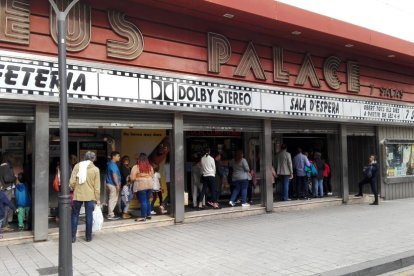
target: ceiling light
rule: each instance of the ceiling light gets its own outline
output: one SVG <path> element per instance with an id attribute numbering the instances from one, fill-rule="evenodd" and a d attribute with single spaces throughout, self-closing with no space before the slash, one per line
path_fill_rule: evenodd
<path id="1" fill-rule="evenodd" d="M 234 15 L 229 13 L 225 13 L 224 15 L 223 13 L 223 17 L 230 18 L 230 19 L 235 17 L 234 16 Z"/>
<path id="2" fill-rule="evenodd" d="M 301 32 L 299 31 L 292 31 L 291 34 L 294 35 L 301 35 Z"/>
<path id="3" fill-rule="evenodd" d="M 350 48 L 355 46 L 352 44 L 345 44 L 345 47 Z"/>
<path id="4" fill-rule="evenodd" d="M 390 58 L 394 58 L 396 56 L 394 54 L 390 54 L 386 57 Z"/>

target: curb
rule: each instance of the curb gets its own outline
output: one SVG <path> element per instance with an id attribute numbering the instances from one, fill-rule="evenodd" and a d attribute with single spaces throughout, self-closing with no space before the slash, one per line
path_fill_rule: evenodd
<path id="1" fill-rule="evenodd" d="M 414 264 L 414 250 L 410 250 L 405 252 L 396 254 L 381 258 L 361 263 L 354 265 L 325 272 L 315 275 L 326 276 L 335 276 L 339 275 L 352 276 L 373 276 L 383 274 L 392 271 L 398 270 L 403 268 Z"/>

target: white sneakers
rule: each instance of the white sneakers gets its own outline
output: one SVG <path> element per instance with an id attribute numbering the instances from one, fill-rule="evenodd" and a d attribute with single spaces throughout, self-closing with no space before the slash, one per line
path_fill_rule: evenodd
<path id="1" fill-rule="evenodd" d="M 250 207 L 250 204 L 248 203 L 244 203 L 240 206 L 245 207 Z M 229 200 L 229 205 L 233 207 L 236 205 L 234 202 L 230 201 Z"/>
<path id="2" fill-rule="evenodd" d="M 151 212 L 151 215 L 156 215 L 157 214 L 153 209 Z"/>

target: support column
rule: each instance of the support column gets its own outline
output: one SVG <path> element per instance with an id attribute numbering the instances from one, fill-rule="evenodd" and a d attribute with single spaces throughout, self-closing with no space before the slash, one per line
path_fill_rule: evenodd
<path id="1" fill-rule="evenodd" d="M 263 124 L 264 131 L 263 140 L 263 151 L 262 156 L 264 156 L 264 166 L 263 164 L 264 170 L 264 196 L 263 201 L 265 205 L 267 212 L 273 212 L 273 195 L 272 172 L 272 142 L 271 138 L 272 134 L 271 129 L 271 119 L 264 119 Z"/>
<path id="2" fill-rule="evenodd" d="M 342 194 L 343 202 L 346 203 L 349 201 L 349 191 L 348 170 L 348 161 L 347 140 L 347 130 L 345 125 L 341 125 L 340 128 L 339 139 L 341 140 L 339 141 L 340 147 L 340 156 L 341 180 Z"/>
<path id="3" fill-rule="evenodd" d="M 379 162 L 379 166 L 377 174 L 377 188 L 379 197 L 385 199 L 385 184 L 384 179 L 386 175 L 385 170 L 385 168 L 383 160 L 386 160 L 385 148 L 381 146 L 384 138 L 382 137 L 378 126 L 376 127 L 375 128 L 375 137 L 376 149 L 377 161 Z"/>
<path id="4" fill-rule="evenodd" d="M 37 105 L 36 108 L 34 138 L 34 147 L 33 162 L 34 166 L 33 171 L 34 171 L 33 192 L 33 223 L 34 241 L 43 241 L 48 239 L 48 224 L 49 202 L 49 105 Z"/>
<path id="5" fill-rule="evenodd" d="M 179 113 L 174 114 L 173 135 L 173 149 L 172 147 L 173 159 L 172 182 L 171 184 L 173 188 L 172 190 L 173 206 L 173 211 L 176 223 L 180 223 L 184 221 L 184 178 L 185 174 L 184 153 L 184 144 L 183 121 L 183 115 Z"/>

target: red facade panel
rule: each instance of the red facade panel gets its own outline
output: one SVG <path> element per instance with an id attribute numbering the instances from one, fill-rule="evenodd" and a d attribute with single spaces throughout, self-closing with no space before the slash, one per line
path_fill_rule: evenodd
<path id="1" fill-rule="evenodd" d="M 333 94 L 356 95 L 347 91 L 346 61 L 351 60 L 358 62 L 360 69 L 360 96 L 382 98 L 379 92 L 379 88 L 388 88 L 405 91 L 401 101 L 414 102 L 414 64 L 397 64 L 366 56 L 357 49 L 353 50 L 336 47 L 327 47 L 315 37 L 305 42 L 298 41 L 293 38 L 285 39 L 284 35 L 276 36 L 270 36 L 263 33 L 249 31 L 240 27 L 227 26 L 213 21 L 205 20 L 184 14 L 171 13 L 167 10 L 162 10 L 140 4 L 124 2 L 97 1 L 88 1 L 92 6 L 92 35 L 90 44 L 84 50 L 77 53 L 68 53 L 68 57 L 86 60 L 164 70 L 175 72 L 220 78 L 230 80 L 238 80 L 278 86 L 286 86 L 296 88 L 321 91 Z M 144 36 L 144 52 L 137 58 L 131 61 L 107 57 L 107 39 L 125 41 L 111 29 L 108 21 L 106 11 L 114 8 L 125 12 L 128 19 L 138 27 Z M 0 48 L 22 51 L 55 56 L 57 52 L 57 48 L 50 35 L 49 26 L 49 8 L 47 0 L 32 1 L 31 14 L 31 25 L 30 46 L 25 46 L 2 42 Z M 227 63 L 222 65 L 220 73 L 208 73 L 208 67 L 207 32 L 215 32 L 226 36 L 230 43 L 232 52 L 230 59 Z M 251 71 L 246 77 L 234 77 L 235 70 L 240 61 L 249 41 L 253 42 L 266 76 L 266 81 L 256 79 Z M 337 72 L 338 78 L 342 83 L 338 90 L 331 89 L 326 83 L 323 76 L 323 65 L 325 58 L 334 55 L 341 59 L 342 63 Z M 296 78 L 301 67 L 306 53 L 310 53 L 321 87 L 317 88 L 312 86 L 308 79 L 303 86 L 295 85 Z M 272 48 L 275 44 L 284 48 L 284 69 L 289 71 L 290 77 L 288 84 L 273 81 L 273 62 Z M 298 25 L 305 26 L 310 17 L 314 18 L 315 15 L 311 15 L 296 19 Z M 336 30 L 342 33 L 350 31 L 346 24 L 340 23 L 341 29 Z M 325 18 L 321 18 L 318 22 L 314 22 L 309 26 L 325 24 Z M 256 12 L 268 14 L 263 6 Z M 287 7 L 280 7 L 278 14 Z M 247 6 L 249 4 L 245 1 L 241 1 Z M 216 3 L 218 1 L 202 1 Z M 363 35 L 355 32 L 355 36 Z M 291 19 L 284 17 L 286 22 Z M 327 29 L 333 27 L 328 25 Z"/>

